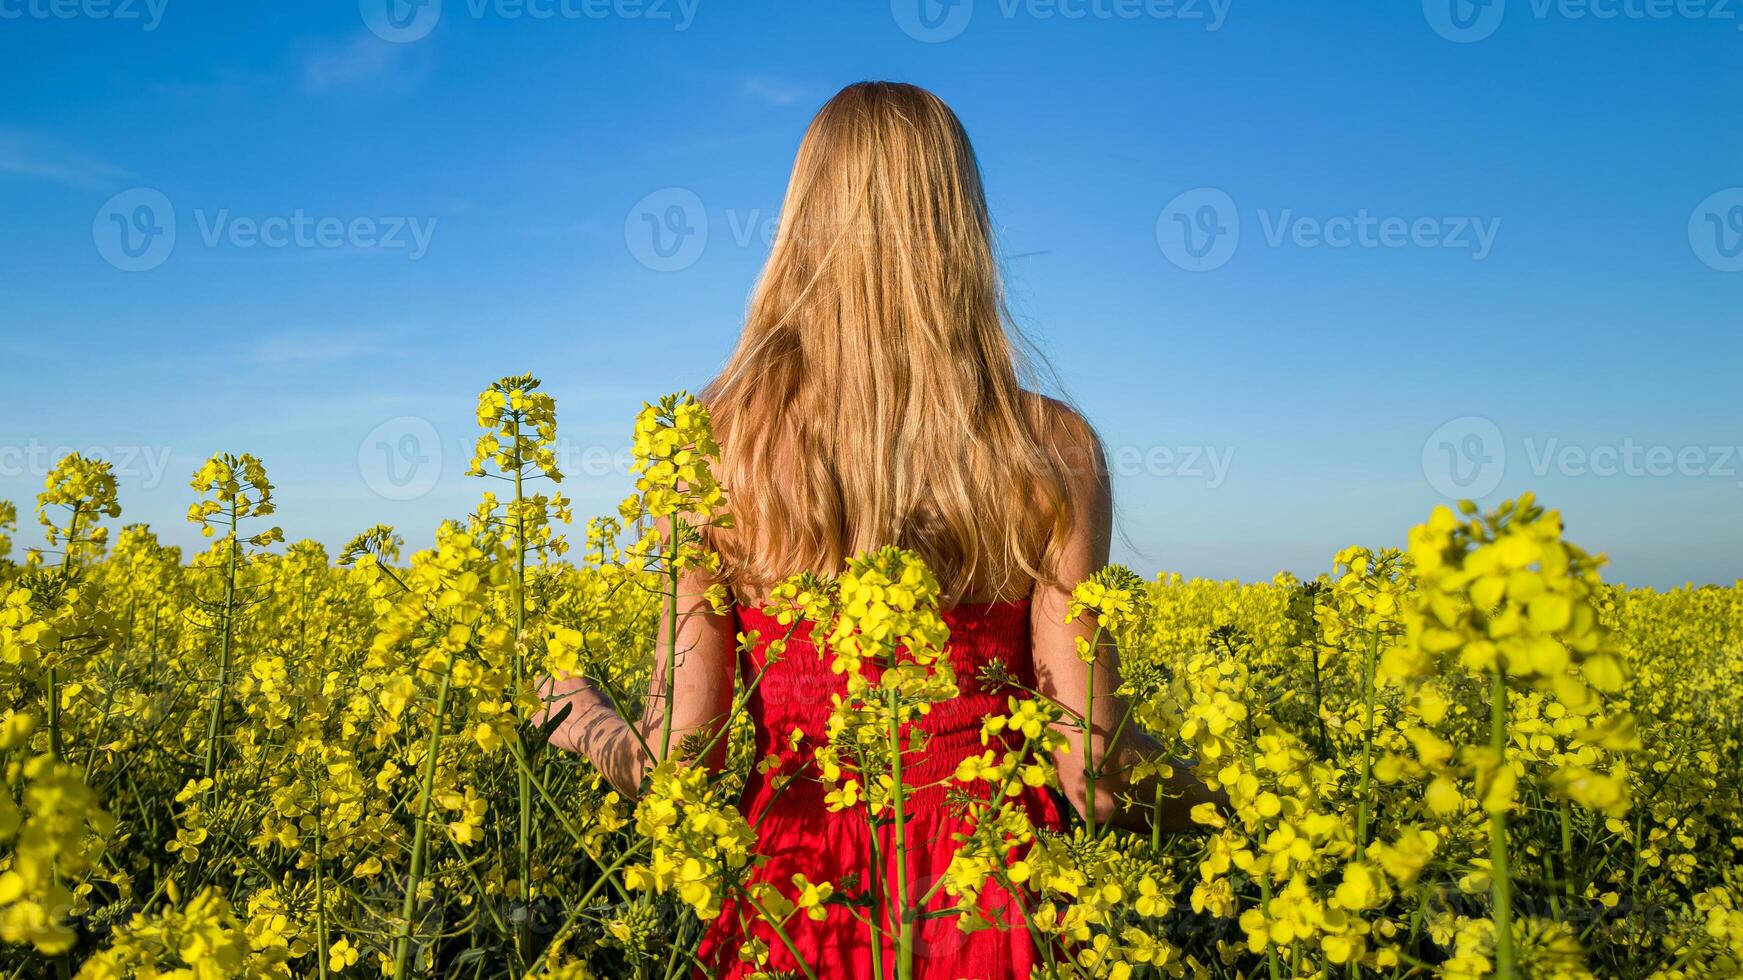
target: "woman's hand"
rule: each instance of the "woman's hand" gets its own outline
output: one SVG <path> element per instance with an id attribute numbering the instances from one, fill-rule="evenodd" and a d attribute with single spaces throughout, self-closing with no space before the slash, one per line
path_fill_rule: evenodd
<path id="1" fill-rule="evenodd" d="M 542 706 L 528 721 L 532 726 L 545 731 L 547 744 L 567 751 L 575 751 L 576 747 L 571 740 L 568 722 L 575 716 L 577 707 L 572 695 L 594 689 L 585 678 L 578 676 L 562 679 L 539 677 L 536 684 Z"/>

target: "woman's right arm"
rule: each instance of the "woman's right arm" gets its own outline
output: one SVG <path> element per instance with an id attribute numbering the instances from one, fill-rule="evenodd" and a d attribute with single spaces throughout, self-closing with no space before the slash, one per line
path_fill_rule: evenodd
<path id="1" fill-rule="evenodd" d="M 732 705 L 736 667 L 735 617 L 715 612 L 703 593 L 713 582 L 710 576 L 694 572 L 680 579 L 676 621 L 676 667 L 667 662 L 672 618 L 669 607 L 661 617 L 654 667 L 645 708 L 639 720 L 626 720 L 604 692 L 586 678 L 547 679 L 540 684 L 545 707 L 532 721 L 539 726 L 568 710 L 549 737 L 550 745 L 586 756 L 618 791 L 631 799 L 637 795 L 644 773 L 660 761 L 667 691 L 673 699 L 669 755 L 679 755 L 687 738 L 695 736 L 715 742 L 703 764 L 718 768 L 725 758 L 725 737 L 715 738 L 727 721 Z"/>

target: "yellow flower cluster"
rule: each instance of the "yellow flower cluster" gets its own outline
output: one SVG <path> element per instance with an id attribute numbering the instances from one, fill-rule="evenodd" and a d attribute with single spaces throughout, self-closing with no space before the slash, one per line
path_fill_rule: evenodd
<path id="1" fill-rule="evenodd" d="M 30 945 L 43 954 L 60 954 L 72 946 L 77 936 L 66 919 L 88 906 L 83 885 L 75 891 L 67 885 L 94 870 L 116 826 L 112 817 L 101 809 L 95 795 L 76 768 L 47 754 L 30 755 L 28 743 L 36 722 L 32 716 L 7 712 L 0 720 L 0 754 L 5 757 L 6 793 L 0 796 L 0 845 L 5 845 L 8 853 L 0 872 L 0 942 Z"/>
<path id="2" fill-rule="evenodd" d="M 76 453 L 64 457 L 49 472 L 45 481 L 45 491 L 38 496 L 38 522 L 45 528 L 48 548 L 61 547 L 66 563 L 76 566 L 86 554 L 98 554 L 106 543 L 108 528 L 97 525 L 102 517 L 119 517 L 118 487 L 111 464 L 105 460 L 89 460 Z M 30 554 L 34 561 L 41 562 L 45 552 L 34 549 Z"/>
<path id="3" fill-rule="evenodd" d="M 636 488 L 641 498 L 625 504 L 626 515 L 633 519 L 638 510 L 655 519 L 668 518 L 684 510 L 703 520 L 713 517 L 724 505 L 724 493 L 713 477 L 707 460 L 719 454 L 707 408 L 685 392 L 663 397 L 658 404 L 645 404 L 635 421 L 632 472 L 637 474 Z"/>
<path id="4" fill-rule="evenodd" d="M 710 785 L 703 770 L 667 759 L 652 771 L 648 790 L 635 809 L 635 829 L 648 840 L 651 852 L 648 862 L 627 867 L 624 881 L 629 888 L 674 894 L 704 921 L 719 916 L 728 885 L 751 860 L 755 834 L 743 816 L 726 800 L 721 788 Z"/>
<path id="5" fill-rule="evenodd" d="M 820 777 L 831 789 L 827 797 L 832 811 L 861 806 L 875 818 L 894 805 L 901 765 L 924 750 L 923 736 L 912 723 L 935 703 L 957 695 L 957 682 L 944 648 L 949 631 L 938 611 L 940 592 L 935 578 L 915 554 L 891 547 L 854 559 L 828 594 L 834 602 L 826 608 L 820 630 L 832 671 L 845 676 L 846 692 L 833 695 L 823 743 L 814 751 Z"/>
<path id="6" fill-rule="evenodd" d="M 230 980 L 237 977 L 289 979 L 292 975 L 283 965 L 284 948 L 251 949 L 250 938 L 228 903 L 216 889 L 207 888 L 180 907 L 171 906 L 155 917 L 137 916 L 123 926 L 110 946 L 84 964 L 76 980 L 125 980 L 136 977 L 175 978 L 179 980 Z"/>
<path id="7" fill-rule="evenodd" d="M 663 397 L 657 404 L 645 404 L 635 421 L 631 471 L 636 477 L 636 493 L 624 499 L 618 510 L 623 519 L 641 528 L 641 538 L 629 547 L 626 557 L 642 563 L 649 571 L 661 571 L 672 579 L 688 568 L 719 569 L 719 555 L 706 547 L 702 533 L 709 528 L 731 528 L 732 520 L 726 509 L 726 493 L 714 477 L 712 461 L 720 455 L 707 408 L 688 393 L 681 392 Z M 666 526 L 662 541 L 660 528 Z"/>
<path id="8" fill-rule="evenodd" d="M 547 495 L 527 492 L 527 482 L 541 478 L 557 483 L 564 479 L 557 464 L 555 401 L 549 394 L 538 390 L 541 381 L 529 375 L 502 378 L 479 395 L 476 421 L 486 431 L 478 438 L 467 472 L 473 476 L 497 476 L 512 486 L 511 499 L 501 502 L 495 493 L 485 492 L 471 522 L 475 531 L 503 537 L 503 546 L 516 553 L 560 556 L 568 550 L 564 538 L 553 533 L 552 520 L 568 523 L 572 518 L 569 500 L 558 493 Z M 487 462 L 495 469 L 494 473 L 486 471 Z"/>
<path id="9" fill-rule="evenodd" d="M 9 501 L 0 500 L 0 560 L 4 560 L 9 556 L 12 543 L 10 533 L 16 531 L 17 514 L 16 505 Z"/>
<path id="10" fill-rule="evenodd" d="M 188 521 L 200 525 L 202 536 L 212 537 L 215 532 L 213 517 L 228 518 L 221 528 L 233 535 L 241 518 L 269 516 L 275 512 L 271 486 L 261 461 L 252 455 L 219 454 L 209 458 L 195 474 L 190 485 L 201 494 L 210 495 L 189 507 Z M 246 543 L 257 548 L 283 540 L 281 530 L 275 527 L 247 539 Z"/>

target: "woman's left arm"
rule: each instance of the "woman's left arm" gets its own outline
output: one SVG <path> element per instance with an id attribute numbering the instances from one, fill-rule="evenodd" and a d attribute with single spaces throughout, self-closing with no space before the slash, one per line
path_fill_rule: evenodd
<path id="1" fill-rule="evenodd" d="M 569 709 L 548 739 L 551 745 L 586 756 L 618 791 L 631 798 L 637 795 L 644 773 L 660 761 L 666 697 L 671 696 L 672 714 L 669 755 L 681 754 L 686 739 L 697 736 L 715 743 L 702 763 L 716 768 L 724 763 L 726 738 L 714 738 L 726 723 L 731 709 L 736 671 L 735 617 L 715 612 L 704 593 L 715 581 L 708 573 L 690 572 L 679 579 L 674 632 L 670 605 L 661 614 L 654 668 L 642 717 L 632 722 L 623 717 L 604 692 L 586 678 L 542 681 L 540 689 L 546 707 L 532 719 L 537 726 Z M 675 661 L 667 656 L 675 648 Z M 675 635 L 675 646 L 667 641 Z"/>
<path id="2" fill-rule="evenodd" d="M 1128 700 L 1119 693 L 1122 683 L 1117 645 L 1111 635 L 1097 630 L 1093 616 L 1070 617 L 1072 588 L 1108 563 L 1112 529 L 1112 498 L 1106 467 L 1092 430 L 1074 415 L 1069 415 L 1062 456 L 1079 464 L 1069 471 L 1068 490 L 1076 520 L 1058 549 L 1054 581 L 1036 585 L 1031 608 L 1031 638 L 1038 693 L 1077 714 L 1055 725 L 1066 740 L 1066 748 L 1053 756 L 1062 789 L 1081 815 L 1141 831 L 1156 823 L 1165 833 L 1193 829 L 1192 808 L 1203 803 L 1226 804 L 1223 794 L 1211 791 L 1178 764 L 1166 778 L 1135 776 L 1142 763 L 1162 756 L 1162 745 L 1130 722 Z M 1088 665 L 1078 656 L 1078 644 L 1098 642 L 1095 661 Z M 1126 807 L 1122 798 L 1136 800 L 1140 806 Z"/>

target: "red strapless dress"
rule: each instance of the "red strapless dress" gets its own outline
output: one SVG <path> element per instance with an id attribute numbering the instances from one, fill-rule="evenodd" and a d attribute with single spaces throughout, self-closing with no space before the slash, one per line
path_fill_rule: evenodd
<path id="1" fill-rule="evenodd" d="M 845 690 L 845 681 L 797 634 L 788 643 L 784 657 L 768 669 L 747 707 L 755 725 L 756 759 L 776 756 L 783 764 L 768 776 L 752 772 L 741 805 L 758 836 L 757 852 L 766 858 L 753 879 L 777 884 L 783 894 L 793 897 L 792 875 L 802 873 L 812 882 L 839 883 L 852 874 L 868 879 L 868 828 L 863 810 L 829 811 L 823 801 L 827 789 L 814 778 L 814 766 L 789 783 L 786 777 L 811 760 L 823 733 L 833 694 Z M 908 878 L 913 896 L 928 892 L 952 861 L 957 834 L 969 828 L 945 806 L 945 794 L 962 759 L 985 751 L 979 739 L 983 716 L 1006 713 L 1010 691 L 983 693 L 976 678 L 987 664 L 1000 662 L 1027 686 L 1034 687 L 1028 600 L 959 606 L 943 613 L 950 630 L 949 652 L 959 686 L 958 697 L 934 707 L 920 722 L 928 737 L 924 751 L 904 758 L 904 783 L 918 788 L 906 798 Z M 963 933 L 955 916 L 921 920 L 917 926 L 915 974 L 919 980 L 1028 980 L 1037 953 L 1019 915 L 1008 910 L 1009 894 L 988 882 L 980 906 L 990 920 L 1006 922 L 1006 928 Z M 868 931 L 846 908 L 833 904 L 819 923 L 798 912 L 786 922 L 787 933 L 819 980 L 854 980 L 873 977 Z M 766 924 L 729 899 L 707 932 L 700 951 L 707 977 L 741 977 L 754 971 L 736 957 L 746 926 L 770 948 L 769 971 L 798 970 L 793 957 Z M 740 630 L 761 632 L 746 669 L 753 675 L 764 667 L 767 642 L 790 631 L 756 609 L 742 606 L 736 611 Z M 1022 801 L 1036 827 L 1060 829 L 1062 813 L 1046 791 L 1026 791 Z M 880 829 L 879 854 L 894 861 L 893 826 Z M 950 908 L 954 901 L 941 889 L 926 908 Z M 894 871 L 886 869 L 886 893 L 894 895 Z M 795 727 L 805 732 L 796 748 L 788 739 Z M 887 940 L 883 962 L 888 975 L 892 961 Z"/>

